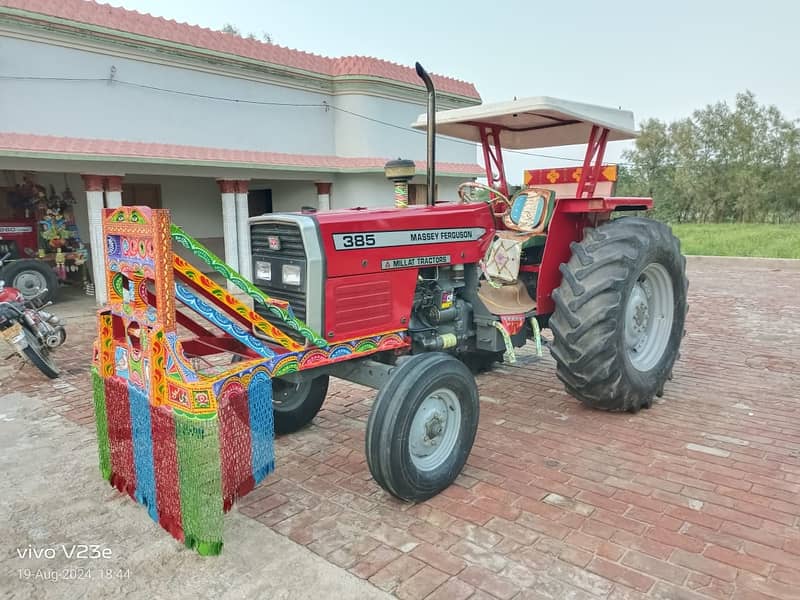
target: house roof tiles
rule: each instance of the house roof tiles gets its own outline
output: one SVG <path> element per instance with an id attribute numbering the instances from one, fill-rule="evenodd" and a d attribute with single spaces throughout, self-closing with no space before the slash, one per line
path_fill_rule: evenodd
<path id="1" fill-rule="evenodd" d="M 328 171 L 332 172 L 365 171 L 381 171 L 389 158 L 377 157 L 347 157 L 281 153 L 169 144 L 55 136 L 24 133 L 0 132 L 0 156 L 41 155 L 56 158 L 60 155 L 70 159 L 100 157 L 108 159 L 135 160 L 140 162 L 187 161 L 193 164 L 209 163 L 234 166 L 238 165 L 279 169 Z M 482 175 L 482 169 L 478 164 L 437 162 L 437 171 L 443 174 L 473 176 Z M 416 161 L 418 172 L 427 169 L 426 161 Z"/>
<path id="2" fill-rule="evenodd" d="M 363 56 L 327 57 L 205 28 L 88 0 L 0 0 L 0 6 L 54 17 L 71 21 L 242 57 L 330 76 L 373 76 L 422 87 L 421 83 L 412 68 L 376 58 Z M 441 75 L 433 75 L 437 90 L 476 99 L 481 99 L 473 84 Z"/>

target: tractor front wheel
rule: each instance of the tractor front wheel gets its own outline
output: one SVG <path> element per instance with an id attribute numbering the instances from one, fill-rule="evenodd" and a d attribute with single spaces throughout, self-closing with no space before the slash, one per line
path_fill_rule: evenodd
<path id="1" fill-rule="evenodd" d="M 328 390 L 329 380 L 329 375 L 322 375 L 313 379 L 305 379 L 298 383 L 277 379 L 273 379 L 273 409 L 275 432 L 279 434 L 286 434 L 295 432 L 311 422 L 320 410 Z"/>
<path id="2" fill-rule="evenodd" d="M 570 394 L 589 407 L 615 411 L 634 411 L 652 406 L 654 396 L 662 394 L 665 382 L 671 375 L 684 331 L 688 284 L 685 273 L 685 258 L 681 255 L 679 243 L 666 225 L 646 218 L 630 217 L 615 220 L 587 232 L 582 242 L 571 244 L 572 255 L 568 263 L 561 265 L 562 283 L 553 293 L 555 311 L 549 323 L 554 339 L 551 350 L 557 364 L 557 374 Z"/>
<path id="3" fill-rule="evenodd" d="M 422 501 L 435 495 L 450 485 L 460 473 L 470 453 L 477 430 L 479 414 L 479 396 L 474 377 L 462 362 L 445 353 L 422 353 L 402 362 L 391 373 L 388 380 L 378 394 L 368 420 L 366 436 L 366 453 L 369 469 L 375 480 L 390 494 L 407 501 Z"/>

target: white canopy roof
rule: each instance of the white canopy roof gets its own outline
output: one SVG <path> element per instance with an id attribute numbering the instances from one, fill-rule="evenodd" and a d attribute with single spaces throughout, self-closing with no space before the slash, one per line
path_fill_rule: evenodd
<path id="1" fill-rule="evenodd" d="M 480 142 L 479 126 L 498 126 L 502 128 L 500 139 L 502 147 L 512 149 L 538 148 L 588 143 L 592 125 L 597 125 L 610 130 L 608 141 L 631 139 L 636 137 L 633 113 L 629 111 L 575 102 L 543 96 L 436 112 L 437 134 L 473 141 Z M 426 114 L 421 114 L 412 127 L 423 130 L 427 124 Z"/>

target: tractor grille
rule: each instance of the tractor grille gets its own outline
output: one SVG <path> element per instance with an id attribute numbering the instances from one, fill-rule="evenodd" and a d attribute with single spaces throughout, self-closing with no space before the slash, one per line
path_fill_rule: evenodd
<path id="1" fill-rule="evenodd" d="M 254 285 L 271 297 L 289 302 L 296 317 L 305 321 L 307 308 L 306 300 L 307 280 L 306 255 L 299 227 L 292 223 L 274 222 L 275 223 L 256 223 L 251 226 L 251 249 L 253 261 Z M 282 268 L 286 264 L 301 266 L 301 286 L 290 286 L 282 283 Z M 275 325 L 279 327 L 297 341 L 302 343 L 305 339 L 284 325 L 261 305 L 255 304 L 256 312 Z M 266 261 L 271 263 L 272 281 L 265 281 L 255 277 L 255 261 Z M 270 249 L 270 238 L 277 238 L 280 244 L 279 249 Z"/>
<path id="2" fill-rule="evenodd" d="M 268 258 L 278 256 L 300 259 L 305 261 L 306 256 L 300 231 L 298 225 L 285 223 L 258 223 L 251 226 L 251 248 L 254 259 L 261 258 Z M 278 237 L 281 245 L 280 251 L 270 250 L 269 243 L 269 237 Z"/>

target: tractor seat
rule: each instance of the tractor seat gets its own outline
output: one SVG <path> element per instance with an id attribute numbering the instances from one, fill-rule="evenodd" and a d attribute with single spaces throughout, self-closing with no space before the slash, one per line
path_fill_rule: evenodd
<path id="1" fill-rule="evenodd" d="M 544 244 L 546 237 L 546 231 L 553 213 L 555 202 L 555 193 L 549 190 L 533 188 L 525 188 L 516 194 L 510 202 L 510 208 L 503 217 L 504 230 L 498 229 L 482 263 L 484 275 L 493 287 L 517 283 L 522 252 L 525 248 Z"/>
<path id="2" fill-rule="evenodd" d="M 519 242 L 522 248 L 544 244 L 546 237 L 546 231 L 553 214 L 555 203 L 555 191 L 537 188 L 524 188 L 513 197 L 510 203 L 510 208 L 505 214 L 502 221 L 507 230 L 499 230 L 495 233 L 503 239 Z"/>
<path id="3" fill-rule="evenodd" d="M 505 214 L 503 218 L 504 225 L 511 230 L 529 233 L 541 233 L 546 225 L 545 221 L 547 202 L 549 198 L 549 191 L 530 188 L 525 188 L 517 193 L 510 202 L 510 208 Z"/>
<path id="4" fill-rule="evenodd" d="M 523 315 L 532 311 L 536 308 L 536 304 L 521 281 L 517 280 L 516 282 L 494 287 L 486 281 L 481 281 L 479 285 L 478 296 L 485 306 L 492 314 L 501 316 L 510 315 Z"/>

